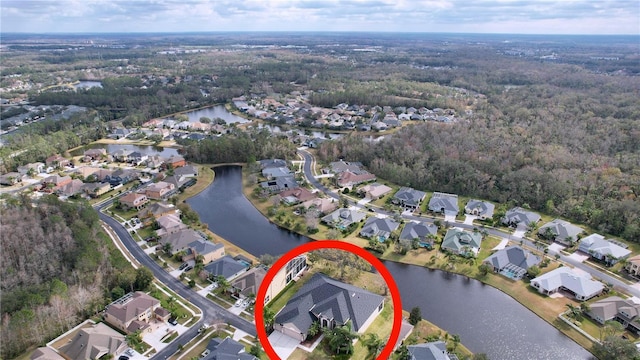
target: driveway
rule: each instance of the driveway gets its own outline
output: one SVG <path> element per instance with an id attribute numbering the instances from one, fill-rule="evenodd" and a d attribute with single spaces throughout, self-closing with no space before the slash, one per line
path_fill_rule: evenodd
<path id="1" fill-rule="evenodd" d="M 519 228 L 515 230 L 513 234 L 513 237 L 519 238 L 523 238 L 526 232 L 526 230 L 524 229 L 519 229 Z"/>
<path id="2" fill-rule="evenodd" d="M 560 251 L 565 249 L 565 247 L 557 243 L 552 243 L 552 244 L 548 246 L 549 253 L 552 254 L 560 253 Z"/>
<path id="3" fill-rule="evenodd" d="M 470 215 L 466 214 L 465 217 L 464 224 L 471 225 L 473 225 L 473 221 L 478 217 L 475 215 Z"/>
<path id="4" fill-rule="evenodd" d="M 161 342 L 162 338 L 172 331 L 176 331 L 180 334 L 184 333 L 188 328 L 180 324 L 173 326 L 166 323 L 160 324 L 153 324 L 154 330 L 150 333 L 146 333 L 143 336 L 143 340 L 155 349 L 156 349 L 156 352 L 164 348 L 170 344 Z"/>
<path id="5" fill-rule="evenodd" d="M 577 251 L 568 256 L 568 258 L 581 262 L 582 262 L 586 261 L 589 257 L 589 255 Z"/>
<path id="6" fill-rule="evenodd" d="M 273 331 L 268 338 L 270 342 L 276 353 L 280 359 L 286 359 L 293 353 L 297 346 L 300 342 L 296 339 L 290 337 L 278 331 Z"/>
<path id="7" fill-rule="evenodd" d="M 445 215 L 445 219 L 444 217 L 445 222 L 453 223 L 457 222 L 455 221 L 456 217 L 455 215 Z"/>

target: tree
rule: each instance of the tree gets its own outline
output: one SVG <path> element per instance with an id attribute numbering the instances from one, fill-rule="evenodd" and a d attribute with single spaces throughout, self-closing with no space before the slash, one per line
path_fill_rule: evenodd
<path id="1" fill-rule="evenodd" d="M 264 324 L 267 331 L 268 332 L 272 331 L 273 330 L 273 326 L 275 319 L 275 313 L 270 307 L 266 306 L 263 309 L 263 314 Z"/>
<path id="2" fill-rule="evenodd" d="M 353 346 L 352 341 L 358 337 L 358 335 L 352 332 L 349 324 L 347 324 L 342 326 L 338 326 L 332 329 L 326 328 L 324 330 L 325 337 L 328 339 L 328 344 L 332 351 L 336 354 L 349 354 L 353 352 Z"/>
<path id="3" fill-rule="evenodd" d="M 400 360 L 409 360 L 411 359 L 411 355 L 406 345 L 402 344 L 396 351 L 397 355 L 398 353 L 397 359 Z"/>
<path id="4" fill-rule="evenodd" d="M 636 360 L 640 358 L 636 346 L 630 341 L 615 335 L 609 335 L 601 343 L 595 343 L 591 350 L 596 357 L 601 360 Z"/>
<path id="5" fill-rule="evenodd" d="M 410 324 L 415 326 L 416 324 L 422 320 L 421 311 L 420 307 L 415 307 L 411 309 L 409 317 L 409 322 Z"/>
<path id="6" fill-rule="evenodd" d="M 141 267 L 136 270 L 135 282 L 134 285 L 136 290 L 146 290 L 154 279 L 154 275 L 147 267 Z"/>
<path id="7" fill-rule="evenodd" d="M 259 343 L 252 345 L 249 352 L 252 355 L 258 358 L 261 356 L 262 352 L 262 348 Z"/>
<path id="8" fill-rule="evenodd" d="M 578 321 L 580 321 L 582 318 L 582 314 L 580 308 L 573 305 L 574 304 L 568 303 L 567 302 L 566 306 L 568 309 L 568 316 Z"/>
<path id="9" fill-rule="evenodd" d="M 607 320 L 604 324 L 600 329 L 600 339 L 603 343 L 605 339 L 611 337 L 617 337 L 620 332 L 624 331 L 624 326 L 617 321 L 613 320 Z"/>
<path id="10" fill-rule="evenodd" d="M 483 277 L 487 275 L 492 269 L 493 268 L 489 265 L 485 263 L 482 263 L 482 264 L 478 266 L 479 274 Z"/>
<path id="11" fill-rule="evenodd" d="M 172 244 L 168 242 L 162 245 L 162 249 L 163 251 L 166 255 L 170 255 L 172 250 Z"/>
<path id="12" fill-rule="evenodd" d="M 321 329 L 319 321 L 314 321 L 307 332 L 307 338 L 310 339 L 320 333 Z"/>
<path id="13" fill-rule="evenodd" d="M 379 337 L 376 333 L 369 333 L 361 339 L 363 344 L 367 349 L 370 356 L 374 357 L 381 351 L 385 344 L 385 341 Z"/>
<path id="14" fill-rule="evenodd" d="M 125 295 L 125 290 L 118 286 L 115 286 L 111 291 L 111 296 L 112 300 L 116 300 L 120 298 Z"/>
<path id="15" fill-rule="evenodd" d="M 229 282 L 224 276 L 220 275 L 219 274 L 216 278 L 216 281 L 221 293 L 225 293 L 229 290 L 230 286 L 231 286 Z"/>
<path id="16" fill-rule="evenodd" d="M 204 124 L 208 124 L 211 123 L 211 119 L 207 117 L 200 117 L 199 122 Z"/>
<path id="17" fill-rule="evenodd" d="M 461 339 L 460 340 L 460 335 L 456 334 L 452 335 L 453 348 L 454 352 L 460 343 Z"/>

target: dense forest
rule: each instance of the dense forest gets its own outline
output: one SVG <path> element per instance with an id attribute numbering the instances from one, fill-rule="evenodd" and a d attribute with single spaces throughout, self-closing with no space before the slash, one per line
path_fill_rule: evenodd
<path id="1" fill-rule="evenodd" d="M 7 198 L 0 210 L 0 248 L 0 271 L 3 275 L 0 281 L 0 289 L 2 293 L 2 324 L 1 328 L 2 358 L 12 358 L 22 353 L 29 347 L 42 345 L 86 318 L 102 310 L 111 299 L 112 292 L 116 294 L 147 287 L 152 278 L 146 269 L 135 271 L 100 229 L 98 214 L 87 202 L 63 202 L 53 195 L 34 201 L 27 197 Z"/>

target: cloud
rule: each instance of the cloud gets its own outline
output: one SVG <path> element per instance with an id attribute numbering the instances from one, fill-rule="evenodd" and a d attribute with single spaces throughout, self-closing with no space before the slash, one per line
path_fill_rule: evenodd
<path id="1" fill-rule="evenodd" d="M 640 33 L 640 4 L 635 0 L 389 0 L 97 0 L 2 0 L 0 4 L 2 31 L 17 32 L 94 31 L 98 32 L 111 31 L 125 32 L 130 31 L 184 31 L 289 30 L 308 31 L 333 30 L 440 32 L 467 32 L 588 33 Z"/>

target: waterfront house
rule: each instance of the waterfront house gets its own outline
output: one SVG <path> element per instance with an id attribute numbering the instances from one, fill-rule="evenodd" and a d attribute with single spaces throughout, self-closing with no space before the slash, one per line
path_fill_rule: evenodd
<path id="1" fill-rule="evenodd" d="M 411 345 L 407 346 L 408 351 L 410 360 L 450 360 L 457 359 L 457 357 L 448 353 L 447 347 L 445 341 L 437 341 L 433 342 Z"/>
<path id="2" fill-rule="evenodd" d="M 149 199 L 160 200 L 172 194 L 175 189 L 175 185 L 174 184 L 162 181 L 159 181 L 148 186 L 145 190 L 146 195 Z"/>
<path id="3" fill-rule="evenodd" d="M 138 218 L 142 220 L 146 224 L 151 223 L 151 221 L 157 219 L 162 216 L 172 214 L 178 214 L 178 209 L 172 204 L 162 202 L 156 203 L 154 202 L 138 212 Z"/>
<path id="4" fill-rule="evenodd" d="M 587 313 L 590 317 L 601 325 L 604 325 L 606 321 L 614 320 L 620 323 L 629 331 L 637 335 L 640 334 L 640 304 L 630 299 L 623 299 L 617 296 L 613 296 L 597 301 L 591 304 Z"/>
<path id="5" fill-rule="evenodd" d="M 338 204 L 337 200 L 330 198 L 314 198 L 316 199 L 308 200 L 301 204 L 305 209 L 310 210 L 314 210 L 321 214 L 326 214 L 333 211 L 337 208 Z"/>
<path id="6" fill-rule="evenodd" d="M 195 241 L 203 239 L 202 235 L 194 230 L 185 228 L 175 232 L 166 234 L 161 237 L 157 243 L 163 246 L 166 244 L 170 244 L 171 248 L 169 252 L 173 255 L 174 254 L 181 251 L 186 250 L 189 245 Z"/>
<path id="7" fill-rule="evenodd" d="M 228 282 L 234 279 L 247 271 L 248 267 L 247 265 L 241 263 L 229 255 L 226 255 L 206 265 L 204 269 L 208 274 L 210 278 L 216 278 L 220 276 L 224 277 Z"/>
<path id="8" fill-rule="evenodd" d="M 538 264 L 542 261 L 539 257 L 524 249 L 519 246 L 511 246 L 503 249 L 499 250 L 485 259 L 483 263 L 490 265 L 494 271 L 499 273 L 504 276 L 518 280 L 523 278 L 529 268 Z"/>
<path id="9" fill-rule="evenodd" d="M 585 301 L 602 293 L 605 286 L 601 283 L 592 279 L 590 274 L 583 272 L 576 271 L 568 267 L 564 266 L 551 271 L 535 278 L 531 280 L 530 285 L 543 294 L 550 295 L 560 291 L 565 291 L 571 293 L 578 301 Z"/>
<path id="10" fill-rule="evenodd" d="M 340 208 L 327 215 L 320 220 L 331 227 L 337 228 L 343 230 L 347 228 L 351 224 L 360 222 L 366 217 L 365 213 L 360 211 L 342 208 Z"/>
<path id="11" fill-rule="evenodd" d="M 457 228 L 451 228 L 446 233 L 440 249 L 452 252 L 452 253 L 464 256 L 476 256 L 480 250 L 482 239 L 482 235 L 478 232 L 470 232 Z"/>
<path id="12" fill-rule="evenodd" d="M 298 188 L 286 190 L 281 192 L 278 196 L 280 197 L 281 201 L 289 205 L 296 204 L 310 200 L 316 198 L 316 194 L 313 193 L 305 188 L 299 187 Z"/>
<path id="13" fill-rule="evenodd" d="M 399 223 L 388 218 L 383 218 L 371 217 L 366 220 L 364 225 L 359 234 L 363 237 L 370 239 L 375 239 L 381 242 L 385 241 L 390 237 L 391 233 L 399 227 Z"/>
<path id="14" fill-rule="evenodd" d="M 300 341 L 304 341 L 312 324 L 317 321 L 321 328 L 331 329 L 350 323 L 352 330 L 358 333 L 363 333 L 383 309 L 384 305 L 384 297 L 346 283 L 338 281 L 320 273 L 316 273 L 309 281 L 305 283 L 287 303 L 283 309 L 275 316 L 274 329 Z"/>
<path id="15" fill-rule="evenodd" d="M 223 244 L 219 243 L 214 243 L 204 239 L 197 239 L 190 243 L 184 251 L 185 253 L 182 257 L 182 261 L 185 262 L 192 260 L 196 260 L 201 255 L 203 264 L 207 264 L 212 262 L 221 258 L 225 255 L 225 249 Z"/>
<path id="16" fill-rule="evenodd" d="M 423 248 L 432 249 L 434 244 L 434 240 L 437 235 L 438 227 L 432 223 L 422 222 L 418 223 L 414 222 L 408 222 L 404 227 L 399 237 L 399 242 L 406 247 L 411 248 L 414 240 L 418 242 L 418 246 Z"/>
<path id="17" fill-rule="evenodd" d="M 298 188 L 299 186 L 297 182 L 293 176 L 287 176 L 283 177 L 280 177 L 260 183 L 261 187 L 273 193 L 279 193 L 286 190 L 291 189 Z"/>

